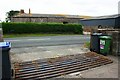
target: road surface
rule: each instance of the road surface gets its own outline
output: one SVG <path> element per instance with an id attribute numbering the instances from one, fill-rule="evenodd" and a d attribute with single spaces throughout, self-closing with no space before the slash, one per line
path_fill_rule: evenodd
<path id="1" fill-rule="evenodd" d="M 26 37 L 12 38 L 6 38 L 3 40 L 8 41 L 12 43 L 12 48 L 28 47 L 43 46 L 47 46 L 62 45 L 67 45 L 78 44 L 82 44 L 88 41 L 90 41 L 90 36 L 88 35 L 70 35 L 66 36 L 52 36 L 38 37 Z"/>
<path id="2" fill-rule="evenodd" d="M 31 61 L 46 58 L 51 58 L 63 56 L 68 55 L 82 54 L 90 51 L 88 50 L 90 49 L 83 48 L 81 45 L 86 42 L 89 41 L 90 41 L 90 36 L 86 35 L 73 35 L 69 36 L 54 36 L 38 37 L 30 37 L 14 38 L 6 38 L 5 41 L 10 41 L 12 43 L 12 47 L 10 55 L 11 57 L 11 63 L 18 62 Z M 114 62 L 112 64 L 106 65 L 96 68 L 88 70 L 81 72 L 74 73 L 58 77 L 61 78 L 118 78 L 118 59 L 116 57 L 112 56 L 107 56 L 110 57 Z"/>

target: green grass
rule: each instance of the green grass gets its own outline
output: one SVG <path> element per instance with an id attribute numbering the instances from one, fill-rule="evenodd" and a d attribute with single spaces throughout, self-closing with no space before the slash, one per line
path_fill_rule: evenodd
<path id="1" fill-rule="evenodd" d="M 46 34 L 39 33 L 35 34 L 4 34 L 4 36 L 2 37 L 6 38 L 10 38 L 23 37 L 34 37 L 47 36 L 56 36 L 69 35 L 77 35 L 75 34 Z"/>
<path id="2" fill-rule="evenodd" d="M 90 42 L 85 42 L 84 45 L 85 48 L 90 48 Z"/>

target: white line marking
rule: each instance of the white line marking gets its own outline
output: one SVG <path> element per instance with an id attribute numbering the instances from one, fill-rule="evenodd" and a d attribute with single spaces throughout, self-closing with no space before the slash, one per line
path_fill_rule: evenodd
<path id="1" fill-rule="evenodd" d="M 49 53 L 50 52 L 52 51 L 45 51 Z"/>
<path id="2" fill-rule="evenodd" d="M 4 40 L 10 42 L 15 42 L 20 41 L 22 40 Z"/>
<path id="3" fill-rule="evenodd" d="M 36 40 L 46 40 L 44 39 L 26 39 L 29 40 L 33 41 Z"/>
<path id="4" fill-rule="evenodd" d="M 45 48 L 43 47 L 36 47 L 39 48 Z"/>
<path id="5" fill-rule="evenodd" d="M 45 38 L 43 39 L 26 39 L 29 40 L 33 41 L 36 40 L 50 40 L 50 38 Z"/>
<path id="6" fill-rule="evenodd" d="M 25 41 L 29 40 L 30 41 L 35 41 L 39 40 L 37 41 L 42 40 L 50 40 L 52 38 L 44 38 L 42 39 L 26 39 L 14 40 L 6 40 L 4 41 L 12 42 Z"/>
<path id="7" fill-rule="evenodd" d="M 72 73 L 68 75 L 74 76 L 72 75 L 81 75 L 81 72 L 75 72 L 77 73 Z"/>

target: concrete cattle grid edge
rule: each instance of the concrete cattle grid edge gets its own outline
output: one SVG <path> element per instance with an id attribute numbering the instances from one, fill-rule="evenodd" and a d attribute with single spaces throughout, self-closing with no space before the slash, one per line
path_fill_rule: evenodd
<path id="1" fill-rule="evenodd" d="M 72 55 L 60 57 L 54 58 L 43 59 L 34 61 L 25 62 L 19 63 L 15 63 L 14 66 L 14 71 L 15 73 L 13 77 L 14 78 L 18 80 L 30 79 L 34 80 L 35 79 L 45 79 L 57 77 L 63 75 L 69 74 L 71 73 L 85 70 L 97 67 L 108 64 L 112 63 L 113 61 L 102 55 L 92 52 L 87 52 L 89 53 L 82 54 Z"/>

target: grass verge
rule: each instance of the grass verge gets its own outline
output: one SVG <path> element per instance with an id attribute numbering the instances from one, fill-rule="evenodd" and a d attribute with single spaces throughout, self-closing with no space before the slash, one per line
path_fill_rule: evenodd
<path id="1" fill-rule="evenodd" d="M 84 45 L 85 48 L 90 48 L 90 42 L 85 42 Z"/>
<path id="2" fill-rule="evenodd" d="M 4 38 L 10 38 L 23 37 L 34 37 L 47 36 L 56 36 L 69 35 L 77 35 L 75 34 L 46 34 L 39 33 L 35 34 L 4 34 Z M 80 34 L 79 33 L 79 35 L 80 35 Z"/>

